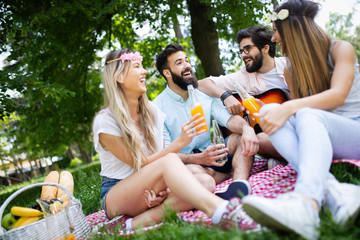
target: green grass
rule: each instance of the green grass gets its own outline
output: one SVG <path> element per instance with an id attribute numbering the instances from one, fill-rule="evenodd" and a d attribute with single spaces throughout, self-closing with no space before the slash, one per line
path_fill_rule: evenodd
<path id="1" fill-rule="evenodd" d="M 167 211 L 163 225 L 155 229 L 147 231 L 139 231 L 131 235 L 124 238 L 137 240 L 148 239 L 192 239 L 196 240 L 215 239 L 227 239 L 234 240 L 243 239 L 241 240 L 270 239 L 274 240 L 281 239 L 301 239 L 298 235 L 287 233 L 278 233 L 269 231 L 265 232 L 261 232 L 245 233 L 237 230 L 227 231 L 223 231 L 212 226 L 197 224 L 190 224 L 179 220 L 173 211 Z M 99 198 L 100 194 L 100 185 L 101 179 L 99 175 L 101 165 L 97 162 L 92 164 L 80 167 L 76 169 L 67 169 L 73 173 L 74 181 L 74 196 L 82 202 L 84 215 L 87 215 L 100 210 L 101 206 Z M 321 220 L 321 225 L 320 229 L 321 235 L 320 239 L 332 240 L 343 239 L 360 239 L 360 217 L 358 217 L 354 223 L 342 229 L 332 222 L 329 212 L 325 208 L 320 212 Z M 360 185 L 360 169 L 352 165 L 339 163 L 332 166 L 331 171 L 340 182 L 348 182 Z M 7 207 L 6 212 L 8 212 L 11 206 L 15 205 L 20 206 L 30 206 L 35 203 L 36 199 L 40 197 L 41 192 L 41 188 L 34 188 L 23 193 L 11 202 L 10 206 Z M 13 192 L 22 187 L 35 182 L 43 182 L 44 176 L 18 185 L 12 186 L 0 191 L 0 202 L 3 202 Z M 94 236 L 91 239 L 119 239 L 119 236 L 108 235 Z"/>

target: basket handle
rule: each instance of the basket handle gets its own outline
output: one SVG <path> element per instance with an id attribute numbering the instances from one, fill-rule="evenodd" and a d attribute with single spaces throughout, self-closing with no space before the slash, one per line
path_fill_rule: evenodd
<path id="1" fill-rule="evenodd" d="M 80 201 L 77 201 L 74 197 L 70 192 L 70 191 L 63 186 L 57 183 L 43 182 L 41 183 L 37 183 L 29 185 L 17 190 L 7 198 L 1 206 L 0 209 L 0 219 L 2 219 L 3 215 L 3 213 L 8 204 L 17 196 L 27 190 L 36 187 L 38 187 L 46 185 L 50 186 L 54 186 L 59 188 L 62 190 L 69 196 L 70 200 L 80 204 L 80 208 L 79 213 L 81 210 L 81 205 Z M 0 229 L 0 234 L 1 232 L 1 227 Z M 69 200 L 69 202 L 68 205 L 70 202 Z"/>

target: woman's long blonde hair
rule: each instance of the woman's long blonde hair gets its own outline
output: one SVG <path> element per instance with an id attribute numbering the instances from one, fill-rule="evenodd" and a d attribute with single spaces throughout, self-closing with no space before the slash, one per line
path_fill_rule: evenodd
<path id="1" fill-rule="evenodd" d="M 277 14 L 281 9 L 288 9 L 289 15 L 285 20 L 275 20 L 276 27 L 282 40 L 282 52 L 288 57 L 291 64 L 291 73 L 293 81 L 293 89 L 290 89 L 294 98 L 299 98 L 322 92 L 330 88 L 331 77 L 329 71 L 328 61 L 327 61 L 331 43 L 330 37 L 315 23 L 314 19 L 319 9 L 319 4 L 314 2 L 303 0 L 289 0 L 276 9 Z"/>
<path id="2" fill-rule="evenodd" d="M 150 103 L 145 93 L 140 96 L 139 101 L 140 129 L 136 127 L 134 120 L 130 117 L 130 113 L 127 102 L 124 96 L 123 90 L 120 85 L 116 80 L 119 77 L 124 79 L 128 72 L 130 64 L 129 60 L 123 62 L 120 60 L 109 63 L 104 66 L 103 78 L 104 90 L 104 102 L 105 106 L 110 106 L 111 111 L 112 111 L 119 126 L 123 141 L 131 153 L 134 169 L 139 170 L 144 163 L 142 161 L 144 158 L 145 152 L 149 154 L 155 153 L 157 150 L 155 121 L 154 114 L 150 105 Z M 123 49 L 109 52 L 106 57 L 105 64 L 111 60 L 119 58 L 122 54 L 134 52 L 133 50 Z M 142 145 L 141 136 L 143 136 L 145 140 L 145 146 Z"/>

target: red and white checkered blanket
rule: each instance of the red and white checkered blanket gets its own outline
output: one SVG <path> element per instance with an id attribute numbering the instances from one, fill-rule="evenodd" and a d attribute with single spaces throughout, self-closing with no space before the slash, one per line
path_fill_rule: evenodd
<path id="1" fill-rule="evenodd" d="M 258 195 L 269 198 L 274 198 L 279 195 L 293 190 L 297 175 L 296 171 L 289 165 L 284 166 L 278 165 L 267 171 L 267 160 L 256 156 L 251 172 L 251 177 L 248 179 L 252 186 L 252 194 Z M 199 222 L 211 224 L 211 219 L 203 212 L 199 210 L 195 211 L 182 212 L 177 215 L 185 221 L 191 223 L 195 223 Z M 86 218 L 92 228 L 93 227 L 100 223 L 108 221 L 103 210 L 89 215 Z M 334 160 L 333 163 L 337 163 L 340 162 L 353 164 L 360 168 L 360 160 L 340 159 L 342 160 Z M 231 183 L 232 179 L 229 179 L 224 182 L 216 186 L 216 192 L 224 189 Z M 124 234 L 121 230 L 118 234 Z"/>

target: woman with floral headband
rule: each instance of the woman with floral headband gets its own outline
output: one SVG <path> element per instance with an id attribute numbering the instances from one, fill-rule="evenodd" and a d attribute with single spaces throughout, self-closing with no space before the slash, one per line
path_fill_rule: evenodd
<path id="1" fill-rule="evenodd" d="M 196 132 L 196 129 L 200 128 L 205 124 L 195 125 L 204 120 L 196 115 L 183 125 L 180 137 L 169 146 L 163 150 L 163 128 L 164 114 L 153 104 L 147 99 L 145 79 L 147 72 L 142 66 L 142 58 L 139 53 L 125 49 L 107 53 L 103 76 L 105 108 L 96 115 L 93 125 L 94 141 L 95 148 L 100 157 L 102 182 L 101 197 L 106 216 L 111 219 L 120 215 L 128 215 L 120 220 L 123 228 L 127 230 L 160 222 L 167 204 L 177 211 L 189 210 L 195 208 L 202 210 L 211 218 L 212 222 L 227 229 L 235 225 L 241 226 L 244 214 L 239 199 L 234 199 L 229 202 L 218 197 L 205 188 L 186 167 L 175 153 L 191 142 L 193 137 L 205 131 Z"/>
<path id="2" fill-rule="evenodd" d="M 280 105 L 276 104 L 263 105 L 258 116 L 262 118 L 261 127 L 264 132 L 270 135 L 270 140 L 280 154 L 297 170 L 298 176 L 294 191 L 282 195 L 275 199 L 268 199 L 255 196 L 248 196 L 243 199 L 244 209 L 256 221 L 263 225 L 277 229 L 296 232 L 306 238 L 313 239 L 318 237 L 319 217 L 319 210 L 324 202 L 329 209 L 333 219 L 337 223 L 343 225 L 355 219 L 360 209 L 360 187 L 355 185 L 337 182 L 329 172 L 330 166 L 333 158 L 360 159 L 360 82 L 359 67 L 355 54 L 354 48 L 350 43 L 339 40 L 333 40 L 315 23 L 314 19 L 319 9 L 319 5 L 311 1 L 301 0 L 289 0 L 281 5 L 270 17 L 274 31 L 272 39 L 279 45 L 283 53 L 289 60 L 285 73 L 285 77 L 290 90 L 291 100 Z"/>

